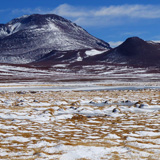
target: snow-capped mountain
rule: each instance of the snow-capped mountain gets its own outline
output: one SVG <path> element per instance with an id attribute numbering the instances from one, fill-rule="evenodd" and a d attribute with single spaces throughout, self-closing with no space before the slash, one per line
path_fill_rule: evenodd
<path id="1" fill-rule="evenodd" d="M 28 15 L 17 18 L 13 20 L 6 24 L 0 24 L 0 63 L 21 64 L 29 64 L 37 66 L 52 66 L 58 64 L 62 64 L 66 63 L 71 65 L 71 66 L 87 64 L 97 64 L 102 63 L 106 65 L 109 63 L 114 65 L 120 64 L 124 64 L 132 66 L 139 66 L 143 67 L 154 66 L 160 66 L 160 43 L 156 43 L 149 41 L 145 41 L 137 37 L 133 37 L 129 38 L 123 43 L 117 47 L 112 49 L 109 44 L 91 35 L 86 31 L 82 28 L 74 23 L 64 18 L 57 15 L 51 14 L 42 15 L 38 14 Z"/>
<path id="2" fill-rule="evenodd" d="M 101 40 L 94 37 L 87 32 L 82 28 L 74 23 L 57 15 L 52 14 L 48 14 L 44 15 L 35 14 L 33 15 L 25 16 L 18 18 L 14 19 L 6 24 L 0 24 L 0 63 L 12 63 L 21 64 L 30 63 L 36 61 L 43 60 L 44 58 L 61 51 L 63 54 L 71 51 L 75 51 L 76 57 L 78 56 L 79 50 L 96 50 L 97 52 L 106 51 L 110 49 L 109 44 Z M 77 60 L 79 60 L 84 57 L 82 57 Z M 61 55 L 57 55 L 58 57 Z"/>

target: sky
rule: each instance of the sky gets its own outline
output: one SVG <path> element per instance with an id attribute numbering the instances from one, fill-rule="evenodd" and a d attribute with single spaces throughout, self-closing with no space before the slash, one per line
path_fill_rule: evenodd
<path id="1" fill-rule="evenodd" d="M 0 11 L 0 23 L 4 24 L 17 17 L 25 15 L 36 14 L 46 14 L 50 13 L 56 14 L 68 19 L 82 27 L 88 32 L 94 36 L 107 42 L 109 42 L 112 47 L 114 47 L 118 45 L 124 41 L 129 37 L 137 36 L 145 40 L 160 41 L 160 30 L 159 32 L 160 24 L 160 0 L 78 0 L 31 0 L 1 0 Z"/>

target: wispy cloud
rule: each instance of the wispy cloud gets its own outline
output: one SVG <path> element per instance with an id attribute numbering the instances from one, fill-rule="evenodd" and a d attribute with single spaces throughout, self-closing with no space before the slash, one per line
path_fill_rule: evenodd
<path id="1" fill-rule="evenodd" d="M 125 16 L 137 18 L 160 18 L 160 4 L 159 6 L 151 5 L 129 5 L 107 6 L 94 8 L 78 7 L 73 6 L 66 4 L 62 4 L 53 10 L 53 12 L 63 16 L 76 17 L 84 16 L 85 17 L 100 17 L 104 16 L 119 17 Z"/>
<path id="2" fill-rule="evenodd" d="M 135 20 L 146 19 L 153 19 L 160 18 L 160 5 L 122 5 L 104 6 L 95 8 L 91 8 L 68 5 L 69 4 L 62 4 L 55 8 L 45 9 L 41 8 L 29 9 L 31 8 L 25 9 L 16 9 L 11 12 L 14 14 L 20 13 L 24 14 L 41 13 L 41 14 L 50 13 L 58 14 L 59 15 L 67 18 L 71 20 L 80 25 L 87 26 L 104 26 L 119 25 L 124 24 L 130 21 L 130 22 Z"/>
<path id="3" fill-rule="evenodd" d="M 109 42 L 107 43 L 109 43 L 112 48 L 113 46 L 113 48 L 118 46 L 123 43 L 123 41 L 119 41 L 115 42 L 111 41 Z"/>
<path id="4" fill-rule="evenodd" d="M 51 11 L 50 12 L 50 13 L 54 13 L 65 17 L 68 18 L 74 22 L 80 25 L 85 26 L 108 26 L 120 24 L 122 23 L 122 21 L 117 19 L 115 20 L 116 17 L 112 16 L 97 15 L 96 13 L 102 9 L 100 8 L 88 8 L 84 7 L 72 6 L 67 4 L 63 4 L 59 6 Z"/>
<path id="5" fill-rule="evenodd" d="M 121 5 L 115 6 L 117 5 L 111 6 L 106 6 L 94 8 L 78 7 L 72 6 L 67 4 L 63 4 L 52 10 L 51 12 L 69 18 L 76 23 L 80 25 L 87 26 L 109 26 L 126 24 L 127 22 L 132 23 L 139 21 L 137 20 L 146 19 L 153 19 L 160 18 L 160 5 Z"/>
<path id="6" fill-rule="evenodd" d="M 115 17 L 125 16 L 137 18 L 160 18 L 160 6 L 148 5 L 122 5 L 118 6 L 115 6 L 103 7 L 95 12 L 95 16 L 117 16 Z"/>
<path id="7" fill-rule="evenodd" d="M 62 16 L 73 17 L 87 17 L 91 15 L 90 12 L 90 10 L 87 11 L 87 8 L 81 7 L 75 7 L 67 4 L 63 4 L 59 6 L 50 12 L 52 12 Z"/>
<path id="8" fill-rule="evenodd" d="M 160 43 L 160 40 L 152 40 L 153 42 Z"/>

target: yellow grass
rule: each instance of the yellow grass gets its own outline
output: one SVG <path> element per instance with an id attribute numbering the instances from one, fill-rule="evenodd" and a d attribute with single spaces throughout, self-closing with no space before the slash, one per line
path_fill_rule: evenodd
<path id="1" fill-rule="evenodd" d="M 40 116 L 49 116 L 49 120 L 43 123 L 42 123 L 28 119 L 6 119 L 0 118 L 0 124 L 5 126 L 7 128 L 0 127 L 0 149 L 8 154 L 0 157 L 0 159 L 37 159 L 41 157 L 41 154 L 45 154 L 46 157 L 55 154 L 58 158 L 64 153 L 60 151 L 51 153 L 45 149 L 61 144 L 75 147 L 76 146 L 90 146 L 110 148 L 115 147 L 123 148 L 124 147 L 128 148 L 132 156 L 129 158 L 128 153 L 122 154 L 118 152 L 112 152 L 105 157 L 101 157 L 101 159 L 107 159 L 107 156 L 111 156 L 113 160 L 127 159 L 146 159 L 150 160 L 160 158 L 160 153 L 156 153 L 152 148 L 147 148 L 134 145 L 134 143 L 154 145 L 159 146 L 159 148 L 154 148 L 160 151 L 160 145 L 157 140 L 160 140 L 160 135 L 144 136 L 136 133 L 139 131 L 143 131 L 155 133 L 160 133 L 159 123 L 160 125 L 160 111 L 155 113 L 142 113 L 140 114 L 128 112 L 123 112 L 119 106 L 114 106 L 124 115 L 121 117 L 99 116 L 95 117 L 87 117 L 86 115 L 78 114 L 73 114 L 74 117 L 63 120 L 52 120 L 57 112 L 56 107 L 60 109 L 67 110 L 71 107 L 89 109 L 96 109 L 99 107 L 83 104 L 82 100 L 98 102 L 103 102 L 106 100 L 109 102 L 118 102 L 126 100 L 153 105 L 160 105 L 160 92 L 157 90 L 151 90 L 126 91 L 92 91 L 88 92 L 82 91 L 49 92 L 41 92 L 21 94 L 7 92 L 4 94 L 0 94 L 0 98 L 3 98 L 7 100 L 13 99 L 13 103 L 6 105 L 1 99 L 0 112 L 6 115 L 13 114 L 18 115 L 24 113 L 29 117 Z M 16 101 L 16 99 L 23 99 L 27 101 L 33 102 L 35 99 L 38 100 L 37 104 L 41 102 L 48 102 L 52 105 L 48 106 L 40 106 L 36 107 L 29 105 L 21 106 L 21 102 Z M 15 140 L 9 140 L 9 138 L 14 136 L 26 138 L 30 141 L 23 142 L 18 138 Z M 102 111 L 112 106 L 106 106 L 98 109 Z M 140 152 L 144 152 L 148 154 L 148 158 L 144 157 Z M 37 145 L 42 142 L 47 143 L 44 145 Z M 118 138 L 110 137 L 110 135 L 118 136 Z M 42 109 L 37 111 L 36 112 L 35 108 Z M 129 141 L 128 138 L 136 138 Z M 86 157 L 80 160 L 88 160 Z M 19 155 L 15 155 L 15 153 L 22 153 Z M 61 104 L 57 103 L 61 101 Z"/>

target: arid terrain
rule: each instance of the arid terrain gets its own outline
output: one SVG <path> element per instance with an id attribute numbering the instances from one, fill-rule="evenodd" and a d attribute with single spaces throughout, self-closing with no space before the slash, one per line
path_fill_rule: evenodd
<path id="1" fill-rule="evenodd" d="M 92 88 L 91 90 L 83 89 L 72 90 L 73 88 L 66 90 L 59 85 L 34 85 L 34 87 L 43 88 L 35 90 L 32 85 L 28 86 L 26 85 L 4 84 L 0 86 L 1 91 L 0 94 L 0 159 L 11 160 L 19 159 L 20 160 L 26 159 L 30 160 L 35 159 L 42 160 L 46 159 L 69 160 L 91 160 L 108 159 L 112 160 L 129 159 L 136 159 L 156 160 L 160 159 L 160 90 L 158 87 L 138 88 L 131 89 L 123 88 L 118 88 L 114 83 L 112 86 L 116 86 L 112 90 L 106 89 L 104 91 L 102 87 L 110 86 L 112 84 L 104 84 L 98 85 L 102 88 L 100 90 Z M 53 87 L 53 86 L 58 88 L 51 90 L 42 87 Z M 118 84 L 118 86 L 122 86 L 125 84 Z M 130 86 L 134 86 L 135 84 L 130 84 Z M 154 86 L 153 82 L 150 86 Z M 158 82 L 156 86 L 159 86 Z"/>
<path id="2" fill-rule="evenodd" d="M 123 5 L 116 5 L 118 1 L 110 5 L 105 0 L 105 5 L 100 7 L 100 1 L 96 2 L 96 6 L 92 9 L 89 1 L 83 6 L 75 5 L 78 1 L 72 6 L 65 2 L 54 9 L 50 9 L 55 6 L 55 1 L 45 3 L 42 7 L 38 5 L 35 9 L 31 8 L 35 2 L 31 1 L 29 7 L 25 6 L 30 2 L 24 3 L 25 8 L 16 8 L 21 5 L 17 2 L 14 9 L 14 3 L 8 3 L 7 0 L 2 2 L 0 30 L 0 160 L 94 160 L 160 160 L 160 45 L 158 24 L 154 22 L 160 19 L 160 5 L 152 5 L 147 2 L 139 4 L 137 1 L 135 5 L 128 1 Z M 26 12 L 30 12 L 25 15 L 18 15 Z M 92 36 L 95 32 L 98 37 Z M 90 2 L 93 7 L 94 1 Z M 80 25 L 87 28 L 84 30 Z M 108 41 L 101 40 L 101 37 Z M 14 19 L 9 21 L 9 17 Z M 8 4 L 4 7 L 4 3 Z M 6 18 L 5 22 L 2 18 Z"/>

